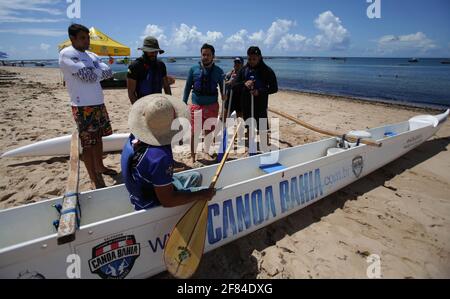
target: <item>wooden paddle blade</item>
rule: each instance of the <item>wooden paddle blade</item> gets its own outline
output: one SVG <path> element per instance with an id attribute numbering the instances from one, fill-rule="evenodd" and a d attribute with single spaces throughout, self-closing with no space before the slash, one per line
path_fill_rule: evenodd
<path id="1" fill-rule="evenodd" d="M 174 277 L 183 279 L 191 277 L 197 269 L 201 260 L 203 254 L 206 235 L 207 221 L 208 205 L 206 201 L 196 201 L 193 205 L 179 221 L 173 230 L 165 246 L 164 255 L 164 259 L 167 269 Z"/>

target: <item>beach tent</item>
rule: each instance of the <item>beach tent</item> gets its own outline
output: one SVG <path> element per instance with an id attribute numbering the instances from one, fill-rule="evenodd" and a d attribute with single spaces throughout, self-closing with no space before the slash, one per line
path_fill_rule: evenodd
<path id="1" fill-rule="evenodd" d="M 100 56 L 130 56 L 131 52 L 130 48 L 114 40 L 96 28 L 92 27 L 90 29 L 90 51 L 91 51 Z M 59 51 L 65 48 L 72 45 L 70 39 L 58 45 Z"/>

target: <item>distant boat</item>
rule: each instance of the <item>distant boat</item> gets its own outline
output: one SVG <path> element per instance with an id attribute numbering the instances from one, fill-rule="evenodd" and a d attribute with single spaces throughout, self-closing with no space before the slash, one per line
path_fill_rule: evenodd
<path id="1" fill-rule="evenodd" d="M 175 63 L 176 62 L 176 58 L 168 58 L 167 62 L 168 61 L 170 63 Z"/>
<path id="2" fill-rule="evenodd" d="M 331 60 L 346 61 L 346 58 L 344 57 L 331 57 Z"/>
<path id="3" fill-rule="evenodd" d="M 411 58 L 413 59 L 408 60 L 408 62 L 412 63 L 416 63 L 420 61 L 416 58 Z"/>
<path id="4" fill-rule="evenodd" d="M 450 64 L 450 61 L 448 60 L 446 61 L 441 61 L 441 64 Z"/>

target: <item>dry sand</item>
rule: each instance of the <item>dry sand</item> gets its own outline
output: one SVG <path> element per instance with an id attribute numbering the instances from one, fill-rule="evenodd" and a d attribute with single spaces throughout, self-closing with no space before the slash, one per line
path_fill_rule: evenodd
<path id="1" fill-rule="evenodd" d="M 381 259 L 381 273 L 383 278 L 450 278 L 450 156 L 448 151 L 450 138 L 450 121 L 433 138 L 406 155 L 342 190 L 288 217 L 210 253 L 206 254 L 195 277 L 204 278 L 366 278 L 367 256 L 377 253 Z M 67 92 L 62 85 L 58 69 L 0 67 L 0 100 L 2 108 L 0 122 L 0 153 L 34 142 L 71 133 L 74 127 Z M 363 129 L 406 120 L 415 115 L 436 112 L 391 105 L 364 102 L 344 98 L 283 91 L 271 97 L 270 106 L 297 116 L 319 127 L 345 132 L 354 129 Z M 26 204 L 63 194 L 67 177 L 68 159 L 63 157 L 7 158 L 0 160 L 0 209 Z M 115 133 L 128 133 L 127 118 L 130 105 L 124 89 L 105 90 L 105 100 Z M 280 118 L 281 132 L 280 140 L 282 148 L 311 142 L 325 138 Z M 176 166 L 180 169 L 200 166 L 213 163 L 206 157 L 192 166 L 187 154 L 175 158 L 185 163 Z M 108 154 L 105 160 L 106 165 L 120 171 L 120 154 Z M 89 190 L 89 181 L 84 167 L 82 167 L 81 190 Z M 172 89 L 174 94 L 180 97 L 185 83 L 179 79 Z M 121 183 L 121 177 L 104 177 L 108 186 Z M 156 277 L 170 277 L 166 272 Z"/>

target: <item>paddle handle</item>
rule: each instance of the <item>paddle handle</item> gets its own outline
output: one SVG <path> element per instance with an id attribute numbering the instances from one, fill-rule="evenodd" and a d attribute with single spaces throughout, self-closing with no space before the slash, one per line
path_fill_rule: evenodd
<path id="1" fill-rule="evenodd" d="M 336 132 L 330 131 L 323 129 L 318 128 L 314 126 L 296 118 L 290 115 L 272 108 L 269 108 L 269 111 L 275 114 L 279 115 L 296 123 L 302 126 L 311 130 L 325 135 L 337 137 L 341 137 L 345 134 L 340 134 Z M 382 146 L 382 143 L 372 141 L 368 140 L 361 140 L 360 142 L 367 145 L 371 146 L 380 147 Z M 346 136 L 347 139 L 354 142 L 357 142 L 358 138 L 357 138 L 350 136 Z"/>
<path id="2" fill-rule="evenodd" d="M 237 136 L 242 123 L 240 123 L 237 128 L 229 145 L 220 163 L 212 180 L 209 187 L 212 189 L 213 188 L 215 188 L 215 186 L 222 171 L 226 161 L 227 161 L 229 154 L 234 145 L 234 142 Z"/>

